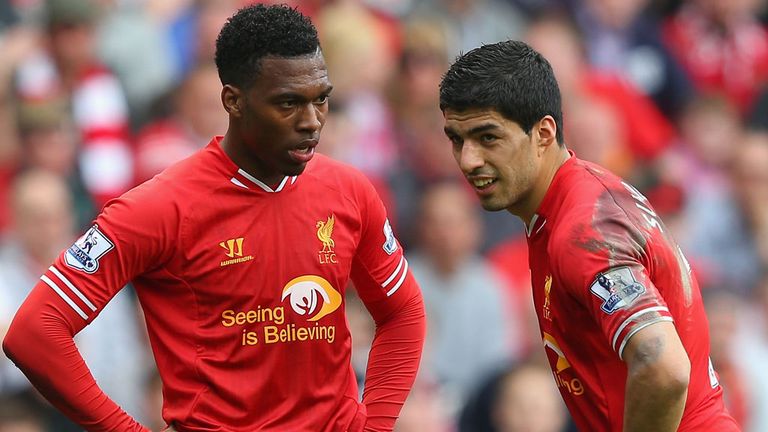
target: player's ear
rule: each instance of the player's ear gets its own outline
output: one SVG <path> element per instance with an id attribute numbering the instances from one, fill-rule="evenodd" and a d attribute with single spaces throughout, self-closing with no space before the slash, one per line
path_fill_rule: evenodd
<path id="1" fill-rule="evenodd" d="M 538 139 L 536 143 L 539 150 L 542 151 L 551 145 L 557 145 L 557 141 L 556 137 L 557 131 L 557 125 L 554 118 L 550 115 L 544 115 L 533 127 Z"/>
<path id="2" fill-rule="evenodd" d="M 229 84 L 223 86 L 221 93 L 221 99 L 224 109 L 231 115 L 237 117 L 241 117 L 241 104 L 244 103 L 243 95 L 240 89 Z"/>

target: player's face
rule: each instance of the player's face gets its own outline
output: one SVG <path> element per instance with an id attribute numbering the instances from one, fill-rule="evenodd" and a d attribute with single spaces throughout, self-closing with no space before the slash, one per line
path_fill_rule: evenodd
<path id="1" fill-rule="evenodd" d="M 515 210 L 526 206 L 536 181 L 539 163 L 535 155 L 533 138 L 515 122 L 507 119 L 493 109 L 472 109 L 464 111 L 456 111 L 448 109 L 444 112 L 445 122 L 445 132 L 452 144 L 454 157 L 462 171 L 480 199 L 485 210 L 496 211 L 506 209 L 518 215 Z"/>
<path id="2" fill-rule="evenodd" d="M 328 112 L 328 98 L 332 89 L 322 53 L 318 51 L 316 54 L 291 58 L 268 57 L 261 60 L 261 69 L 255 82 L 244 94 L 244 104 L 240 120 L 240 128 L 246 156 L 259 172 L 253 173 L 267 184 L 277 182 L 281 177 L 301 174 L 313 156 Z"/>

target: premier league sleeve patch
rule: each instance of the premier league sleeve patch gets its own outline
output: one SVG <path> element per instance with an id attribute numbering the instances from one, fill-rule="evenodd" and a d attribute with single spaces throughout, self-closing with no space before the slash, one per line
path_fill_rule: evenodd
<path id="1" fill-rule="evenodd" d="M 637 281 L 629 267 L 617 267 L 609 270 L 598 275 L 590 287 L 590 291 L 595 295 L 603 300 L 601 310 L 608 314 L 612 314 L 618 310 L 625 308 L 629 306 L 646 291 L 646 287 Z"/>
<path id="2" fill-rule="evenodd" d="M 398 247 L 396 239 L 392 229 L 387 218 L 384 225 L 383 230 L 385 237 L 385 242 L 382 246 L 384 250 L 388 255 L 392 255 L 396 251 Z"/>
<path id="3" fill-rule="evenodd" d="M 68 249 L 65 255 L 65 261 L 67 265 L 73 268 L 92 274 L 98 270 L 99 266 L 99 259 L 115 247 L 112 241 L 99 230 L 97 225 L 94 225 Z"/>

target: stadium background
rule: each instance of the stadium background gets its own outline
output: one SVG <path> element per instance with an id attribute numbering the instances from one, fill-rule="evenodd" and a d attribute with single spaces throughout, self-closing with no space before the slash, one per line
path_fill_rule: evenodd
<path id="1" fill-rule="evenodd" d="M 436 96 L 439 80 L 455 55 L 482 44 L 510 38 L 526 40 L 551 61 L 563 93 L 566 144 L 581 157 L 604 165 L 633 182 L 649 198 L 683 248 L 702 285 L 710 321 L 713 362 L 720 375 L 729 408 L 746 432 L 768 431 L 768 239 L 768 39 L 765 0 L 314 0 L 291 2 L 316 22 L 335 90 L 319 151 L 359 167 L 374 182 L 389 210 L 391 220 L 424 291 L 430 329 L 420 376 L 397 426 L 397 431 L 517 431 L 562 432 L 571 428 L 544 358 L 530 299 L 524 235 L 520 221 L 506 213 L 483 213 L 460 177 L 444 135 Z M 212 59 L 215 38 L 225 19 L 246 2 L 233 0 L 1 0 L 0 15 L 0 336 L 35 281 L 59 252 L 73 242 L 105 202 L 205 145 L 212 135 L 226 131 L 226 117 L 219 100 L 220 86 Z M 162 428 L 160 383 L 150 357 L 138 306 L 128 287 L 76 341 L 102 387 L 129 412 L 155 430 Z M 77 430 L 44 403 L 0 353 L 0 430 L 51 431 Z M 370 320 L 351 289 L 347 307 L 354 338 L 354 365 L 361 379 L 373 330 Z"/>

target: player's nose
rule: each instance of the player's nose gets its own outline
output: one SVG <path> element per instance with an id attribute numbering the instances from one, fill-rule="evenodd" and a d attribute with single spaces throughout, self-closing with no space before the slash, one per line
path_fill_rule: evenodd
<path id="1" fill-rule="evenodd" d="M 323 123 L 323 113 L 314 104 L 310 103 L 302 109 L 297 128 L 301 131 L 305 131 L 313 133 L 319 132 Z"/>
<path id="2" fill-rule="evenodd" d="M 458 162 L 461 169 L 465 174 L 469 174 L 481 167 L 485 164 L 481 149 L 476 145 L 468 141 L 467 140 L 462 147 L 458 155 Z"/>

